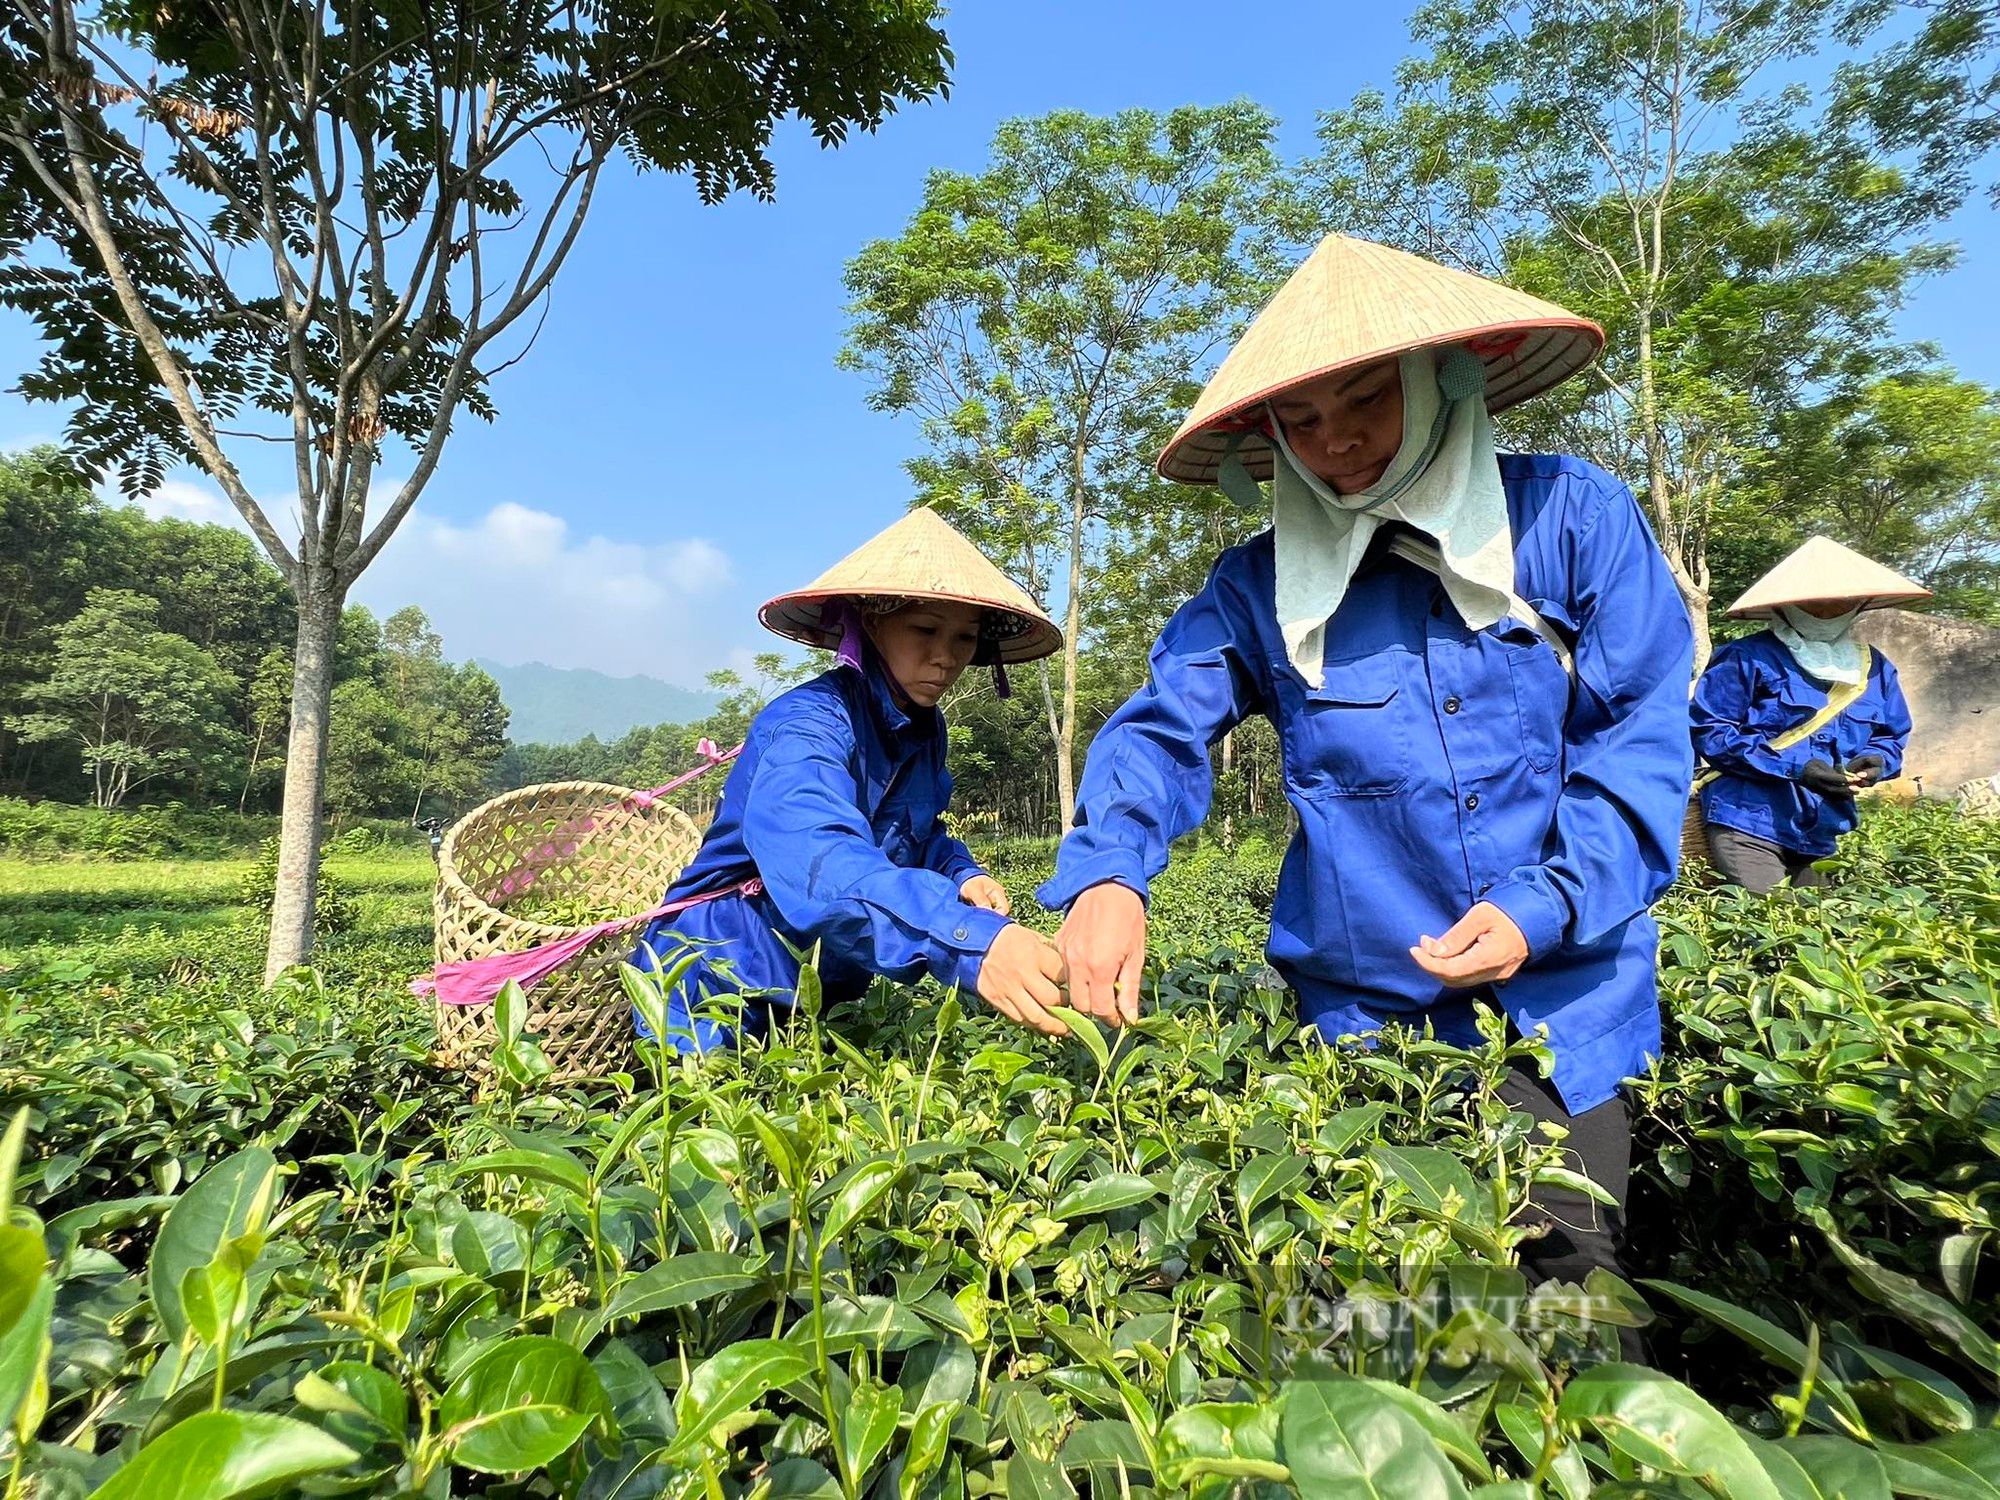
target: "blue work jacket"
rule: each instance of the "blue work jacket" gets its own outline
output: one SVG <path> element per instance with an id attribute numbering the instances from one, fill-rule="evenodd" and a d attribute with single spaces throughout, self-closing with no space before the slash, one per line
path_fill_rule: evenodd
<path id="1" fill-rule="evenodd" d="M 1873 650 L 1867 685 L 1857 701 L 1809 738 L 1777 751 L 1770 742 L 1809 719 L 1826 705 L 1831 688 L 1807 675 L 1774 632 L 1766 631 L 1719 647 L 1697 685 L 1690 707 L 1693 744 L 1699 756 L 1720 774 L 1701 791 L 1702 814 L 1708 822 L 1759 838 L 1801 855 L 1821 858 L 1834 852 L 1837 838 L 1856 826 L 1859 812 L 1853 799 L 1827 799 L 1798 781 L 1808 761 L 1820 758 L 1840 767 L 1858 755 L 1875 754 L 1884 758 L 1884 780 L 1900 775 L 1912 721 L 1893 663 Z"/>
<path id="2" fill-rule="evenodd" d="M 930 708 L 907 713 L 895 704 L 877 653 L 864 647 L 865 672 L 838 666 L 778 697 L 759 713 L 727 778 L 713 821 L 695 858 L 666 894 L 667 901 L 729 889 L 756 877 L 764 887 L 757 895 L 726 894 L 648 925 L 633 958 L 641 969 L 669 968 L 691 941 L 704 953 L 679 986 L 669 1010 L 681 1051 L 729 1044 L 729 1029 L 689 1017 L 697 1000 L 739 994 L 758 996 L 758 1005 L 791 1003 L 803 955 L 819 944 L 818 970 L 828 999 L 855 997 L 879 974 L 910 982 L 925 974 L 974 992 L 984 954 L 1007 918 L 960 902 L 959 888 L 983 869 L 938 820 L 951 796 L 943 716 Z"/>
<path id="3" fill-rule="evenodd" d="M 1659 1048 L 1655 926 L 1645 912 L 1673 879 L 1692 766 L 1684 723 L 1692 634 L 1666 565 L 1628 488 L 1592 465 L 1570 457 L 1505 455 L 1499 459 L 1515 543 L 1517 591 L 1575 645 L 1574 686 L 1548 643 L 1512 618 L 1478 633 L 1464 627 L 1435 576 L 1377 547 L 1366 558 L 1325 630 L 1324 685 L 1313 689 L 1291 664 L 1276 619 L 1272 534 L 1222 554 L 1202 591 L 1174 615 L 1151 653 L 1149 682 L 1108 720 L 1089 751 L 1075 822 L 1040 899 L 1065 908 L 1088 886 L 1114 880 L 1142 894 L 1167 863 L 1169 842 L 1202 822 L 1212 794 L 1209 746 L 1248 714 L 1264 713 L 1279 731 L 1287 795 L 1300 821 L 1281 868 L 1267 956 L 1300 995 L 1303 1017 L 1326 1038 L 1367 1033 L 1388 1019 L 1432 1024 L 1441 1037 L 1474 1042 L 1473 992 L 1443 989 L 1410 956 L 1421 935 L 1441 935 L 1482 898 L 1504 909 L 1528 940 L 1530 960 L 1491 996 L 1523 1032 L 1547 1024 L 1559 1091 L 1573 1114 L 1608 1100 Z"/>

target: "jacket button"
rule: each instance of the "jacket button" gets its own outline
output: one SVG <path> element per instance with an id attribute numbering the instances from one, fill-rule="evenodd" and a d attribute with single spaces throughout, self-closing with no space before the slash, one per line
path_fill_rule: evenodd
<path id="1" fill-rule="evenodd" d="M 962 941 L 966 939 L 968 935 L 968 930 L 962 926 L 956 929 L 954 933 L 955 939 Z"/>
<path id="2" fill-rule="evenodd" d="M 1480 798 L 1478 793 L 1474 792 L 1467 795 L 1464 799 L 1464 807 L 1468 810 L 1476 810 L 1480 802 Z"/>
<path id="3" fill-rule="evenodd" d="M 1454 696 L 1446 699 L 1443 704 L 1444 712 L 1449 715 L 1456 715 L 1461 709 L 1461 699 Z"/>

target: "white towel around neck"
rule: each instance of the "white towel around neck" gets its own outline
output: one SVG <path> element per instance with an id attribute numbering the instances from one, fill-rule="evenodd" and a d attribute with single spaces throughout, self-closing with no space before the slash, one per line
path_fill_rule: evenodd
<path id="1" fill-rule="evenodd" d="M 1419 350 L 1400 356 L 1405 430 L 1396 456 L 1377 485 L 1353 495 L 1341 495 L 1311 473 L 1290 449 L 1274 413 L 1271 418 L 1276 453 L 1272 489 L 1277 615 L 1291 662 L 1314 688 L 1324 683 L 1325 627 L 1343 598 L 1375 532 L 1387 520 L 1403 521 L 1437 542 L 1444 565 L 1441 577 L 1449 601 L 1470 630 L 1483 630 L 1508 615 L 1515 575 L 1511 530 L 1478 360 L 1463 351 L 1448 351 L 1442 369 L 1436 350 Z"/>

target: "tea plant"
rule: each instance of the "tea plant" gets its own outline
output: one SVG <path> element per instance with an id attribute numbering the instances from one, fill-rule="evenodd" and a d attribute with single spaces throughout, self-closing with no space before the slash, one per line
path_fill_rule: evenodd
<path id="1" fill-rule="evenodd" d="M 644 1047 L 623 1074 L 555 1087 L 514 994 L 502 997 L 500 1062 L 485 1088 L 431 1065 L 427 1019 L 402 986 L 427 959 L 421 883 L 404 864 L 354 865 L 360 925 L 326 944 L 323 967 L 264 996 L 241 924 L 176 943 L 165 929 L 61 951 L 30 944 L 0 987 L 0 1454 L 9 1496 L 672 1496 L 695 1500 L 1144 1500 L 1172 1494 L 1261 1497 L 1995 1496 L 2000 1464 L 1990 1235 L 2000 1131 L 1993 1116 L 1995 938 L 1992 850 L 1916 816 L 1872 828 L 1852 858 L 1890 876 L 1826 897 L 1676 893 L 1665 911 L 1669 1056 L 1638 1094 L 1646 1188 L 1634 1206 L 1639 1286 L 1529 1287 L 1515 1265 L 1529 1184 L 1562 1176 L 1553 1144 L 1496 1099 L 1496 1080 L 1539 1052 L 1492 1027 L 1474 1052 L 1398 1031 L 1367 1051 L 1311 1045 L 1257 951 L 1255 875 L 1191 861 L 1216 896 L 1186 932 L 1155 906 L 1162 952 L 1139 1027 L 1041 1041 L 936 989 L 887 986 L 824 1014 L 809 972 L 798 1011 L 746 1051 L 696 1059 Z M 1619 1362 L 1623 1326 L 1645 1327 L 1661 1367 Z"/>

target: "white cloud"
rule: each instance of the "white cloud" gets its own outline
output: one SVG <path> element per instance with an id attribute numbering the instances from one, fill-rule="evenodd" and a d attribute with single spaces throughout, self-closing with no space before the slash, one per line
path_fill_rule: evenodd
<path id="1" fill-rule="evenodd" d="M 220 524 L 240 530 L 247 530 L 238 514 L 225 498 L 204 486 L 180 480 L 167 480 L 137 502 L 146 514 L 156 519 L 169 518 L 197 523 Z"/>
<path id="2" fill-rule="evenodd" d="M 454 656 L 479 655 L 510 663 L 537 660 L 559 667 L 589 667 L 619 675 L 641 673 L 696 687 L 708 671 L 732 658 L 735 632 L 715 626 L 735 612 L 715 605 L 734 583 L 730 559 L 719 549 L 700 537 L 641 543 L 595 535 L 577 538 L 560 516 L 506 501 L 467 526 L 412 514 L 357 586 L 356 599 L 384 612 L 413 602 L 424 610 Z"/>
<path id="3" fill-rule="evenodd" d="M 499 503 L 469 524 L 432 518 L 420 502 L 356 586 L 351 599 L 384 615 L 412 603 L 423 609 L 454 659 L 479 656 L 511 664 L 535 660 L 559 667 L 590 667 L 616 675 L 646 674 L 686 687 L 699 687 L 708 671 L 731 665 L 747 668 L 750 652 L 742 646 L 745 611 L 735 606 L 734 571 L 727 555 L 706 539 L 682 538 L 652 542 L 573 535 L 566 519 L 515 501 Z M 138 502 L 149 515 L 247 528 L 227 500 L 206 484 L 170 479 Z M 371 514 L 380 515 L 401 484 L 390 477 L 371 486 Z M 265 503 L 266 512 L 288 537 L 297 531 L 289 505 Z"/>

